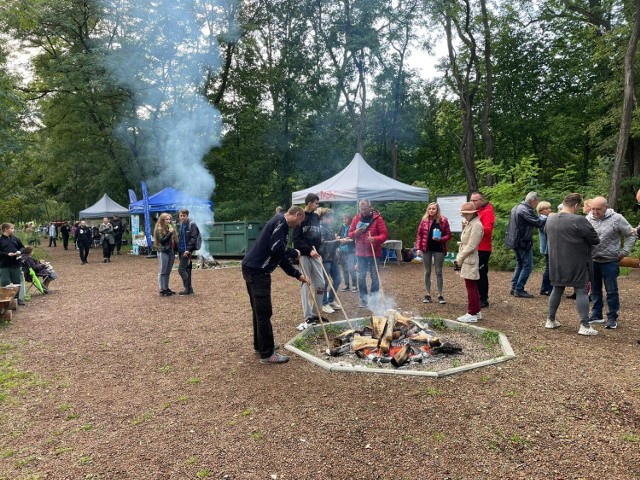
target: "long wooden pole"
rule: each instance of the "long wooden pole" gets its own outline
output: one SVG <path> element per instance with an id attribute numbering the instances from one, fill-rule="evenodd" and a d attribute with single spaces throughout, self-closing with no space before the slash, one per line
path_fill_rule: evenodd
<path id="1" fill-rule="evenodd" d="M 375 251 L 374 243 L 370 241 L 370 245 L 372 250 L 373 259 L 378 279 L 379 287 L 379 295 L 382 297 L 385 308 L 386 307 L 386 303 L 384 293 L 382 286 L 381 279 L 378 266 L 377 259 Z M 369 239 L 373 238 L 369 233 Z"/>
<path id="2" fill-rule="evenodd" d="M 300 261 L 300 266 L 304 276 L 309 279 L 309 283 L 308 288 L 312 301 L 316 309 L 321 327 L 327 344 L 327 347 L 330 351 L 331 347 L 324 325 L 322 318 L 321 311 L 317 303 L 315 298 L 315 294 L 311 291 L 312 287 L 311 277 L 307 274 L 303 265 L 302 261 Z"/>
<path id="3" fill-rule="evenodd" d="M 328 280 L 330 287 L 334 294 L 335 298 L 338 302 L 338 304 L 341 308 L 340 307 L 350 328 L 352 329 L 354 328 L 349 319 L 343 307 L 343 305 L 339 298 L 338 294 L 333 284 L 332 279 L 328 272 L 326 270 L 323 263 L 322 259 L 320 258 L 319 262 L 325 275 Z M 314 249 L 315 251 L 315 246 Z"/>

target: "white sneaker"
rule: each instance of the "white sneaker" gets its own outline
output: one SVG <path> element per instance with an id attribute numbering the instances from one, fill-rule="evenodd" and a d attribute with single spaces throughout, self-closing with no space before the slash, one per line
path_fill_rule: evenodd
<path id="1" fill-rule="evenodd" d="M 468 313 L 458 318 L 457 317 L 457 321 L 465 323 L 476 323 L 478 319 L 476 315 L 472 315 Z"/>
<path id="2" fill-rule="evenodd" d="M 548 318 L 545 325 L 545 328 L 550 329 L 554 329 L 560 327 L 561 325 L 558 321 Z"/>
<path id="3" fill-rule="evenodd" d="M 342 308 L 338 303 L 334 301 L 334 302 L 329 303 L 329 306 L 335 310 L 341 310 Z"/>
<path id="4" fill-rule="evenodd" d="M 333 313 L 336 311 L 329 305 L 324 305 L 322 307 L 322 311 L 325 313 L 331 314 L 329 313 Z"/>
<path id="5" fill-rule="evenodd" d="M 581 324 L 580 328 L 579 329 L 578 334 L 587 336 L 591 336 L 598 335 L 598 331 L 596 330 L 592 327 L 591 326 L 587 327 Z"/>
<path id="6" fill-rule="evenodd" d="M 480 313 L 479 311 L 476 315 L 477 320 L 482 320 L 483 318 L 481 311 Z"/>

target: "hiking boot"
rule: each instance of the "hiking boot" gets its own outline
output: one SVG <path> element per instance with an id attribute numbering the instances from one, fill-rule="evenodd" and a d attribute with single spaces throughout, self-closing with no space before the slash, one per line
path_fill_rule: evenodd
<path id="1" fill-rule="evenodd" d="M 438 295 L 438 300 L 439 304 L 446 304 L 446 302 L 443 296 L 441 294 L 439 297 Z"/>
<path id="2" fill-rule="evenodd" d="M 602 318 L 591 317 L 588 322 L 590 323 L 588 324 L 604 324 L 605 322 L 606 321 Z"/>
<path id="3" fill-rule="evenodd" d="M 270 357 L 266 358 L 262 358 L 260 359 L 260 363 L 267 364 L 278 364 L 285 363 L 289 361 L 289 357 L 285 355 L 281 355 L 277 353 L 274 352 Z"/>
<path id="4" fill-rule="evenodd" d="M 561 325 L 558 321 L 548 318 L 545 325 L 545 328 L 550 329 L 554 329 L 560 327 Z"/>
<path id="5" fill-rule="evenodd" d="M 598 335 L 598 331 L 589 325 L 588 327 L 582 324 L 581 323 L 578 333 L 579 335 L 592 336 Z"/>
<path id="6" fill-rule="evenodd" d="M 478 320 L 477 316 L 468 313 L 456 319 L 458 322 L 467 323 L 476 323 Z"/>
<path id="7" fill-rule="evenodd" d="M 358 304 L 358 308 L 367 308 L 368 306 L 367 301 L 362 299 L 361 299 Z"/>
<path id="8" fill-rule="evenodd" d="M 335 311 L 331 306 L 327 304 L 322 306 L 322 311 L 327 314 L 334 313 Z"/>
<path id="9" fill-rule="evenodd" d="M 617 321 L 614 319 L 607 319 L 607 321 L 605 327 L 607 329 L 616 329 L 617 327 Z"/>
<path id="10" fill-rule="evenodd" d="M 332 309 L 337 310 L 341 310 L 342 308 L 336 301 L 332 301 L 334 302 L 329 303 L 329 305 Z"/>
<path id="11" fill-rule="evenodd" d="M 424 300 L 423 298 L 423 303 L 431 303 L 432 301 L 431 296 L 429 295 L 425 295 Z"/>
<path id="12" fill-rule="evenodd" d="M 518 298 L 534 298 L 534 295 L 533 295 L 529 293 L 524 290 L 520 291 L 514 291 L 513 295 Z"/>

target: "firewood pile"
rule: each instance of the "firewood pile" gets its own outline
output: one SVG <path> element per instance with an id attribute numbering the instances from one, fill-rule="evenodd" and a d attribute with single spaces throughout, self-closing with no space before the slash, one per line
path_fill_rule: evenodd
<path id="1" fill-rule="evenodd" d="M 390 364 L 397 368 L 421 363 L 434 355 L 443 354 L 457 354 L 462 352 L 462 348 L 442 342 L 436 333 L 412 318 L 406 317 L 396 310 L 387 310 L 383 316 L 372 316 L 370 324 L 354 329 L 346 330 L 333 339 L 333 347 L 328 349 L 326 353 L 333 357 L 355 354 L 359 358 L 377 364 Z"/>
<path id="2" fill-rule="evenodd" d="M 193 269 L 205 269 L 222 268 L 222 264 L 216 260 L 215 260 L 213 256 L 209 255 L 201 255 L 197 260 L 193 262 Z"/>

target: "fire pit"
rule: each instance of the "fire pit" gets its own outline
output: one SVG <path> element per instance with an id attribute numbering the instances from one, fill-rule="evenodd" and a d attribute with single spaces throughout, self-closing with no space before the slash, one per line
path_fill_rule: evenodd
<path id="1" fill-rule="evenodd" d="M 516 357 L 507 338 L 503 333 L 472 325 L 464 324 L 446 319 L 414 317 L 403 315 L 394 310 L 389 310 L 382 316 L 363 317 L 337 322 L 325 323 L 326 339 L 320 325 L 310 326 L 288 342 L 284 348 L 329 371 L 342 372 L 360 372 L 440 377 L 506 361 Z M 327 338 L 331 345 L 327 349 Z"/>

